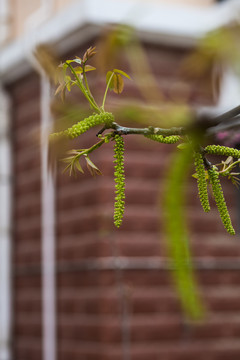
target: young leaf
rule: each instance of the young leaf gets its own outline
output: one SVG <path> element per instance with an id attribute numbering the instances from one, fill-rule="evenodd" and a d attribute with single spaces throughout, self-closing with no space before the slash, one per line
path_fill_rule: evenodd
<path id="1" fill-rule="evenodd" d="M 85 69 L 84 67 L 85 72 L 96 70 L 96 68 L 90 65 L 85 65 Z M 83 70 L 84 69 L 80 66 L 76 67 L 74 69 L 77 74 L 82 74 Z"/>
<path id="2" fill-rule="evenodd" d="M 122 93 L 124 87 L 124 83 L 121 75 L 117 74 L 114 74 L 113 77 L 114 88 L 113 91 L 118 94 Z"/>
<path id="3" fill-rule="evenodd" d="M 61 83 L 58 87 L 55 92 L 55 94 L 56 96 L 59 92 L 62 100 L 63 102 L 65 99 L 65 93 L 66 85 L 65 83 Z"/>
<path id="4" fill-rule="evenodd" d="M 72 61 L 78 64 L 82 64 L 82 60 L 77 58 Z"/>
<path id="5" fill-rule="evenodd" d="M 85 65 L 85 72 L 96 70 L 96 68 L 90 65 Z"/>
<path id="6" fill-rule="evenodd" d="M 74 69 L 77 74 L 81 74 L 83 71 L 82 67 L 80 66 L 75 67 Z"/>
<path id="7" fill-rule="evenodd" d="M 65 79 L 66 87 L 69 92 L 71 91 L 71 81 L 72 81 L 70 76 L 66 76 Z"/>
<path id="8" fill-rule="evenodd" d="M 96 54 L 96 47 L 92 47 L 88 48 L 83 57 L 83 61 L 85 64 L 85 62 Z"/>
<path id="9" fill-rule="evenodd" d="M 86 156 L 85 159 L 87 163 L 88 170 L 89 170 L 92 176 L 98 175 L 102 175 L 101 171 L 97 168 L 95 164 L 92 162 L 88 156 Z"/>
<path id="10" fill-rule="evenodd" d="M 76 56 L 75 57 L 75 62 L 79 64 L 82 64 L 82 59 L 80 57 Z"/>
<path id="11" fill-rule="evenodd" d="M 81 64 L 81 61 L 78 59 L 72 59 L 74 60 L 69 59 L 71 60 L 67 60 L 66 59 L 65 64 L 67 64 L 67 65 L 72 63 L 73 62 L 77 62 L 75 63 Z"/>
<path id="12" fill-rule="evenodd" d="M 84 172 L 81 166 L 79 161 L 75 161 L 75 166 L 78 171 L 79 169 L 79 172 L 84 173 Z"/>
<path id="13" fill-rule="evenodd" d="M 127 78 L 131 80 L 131 78 L 127 73 L 123 71 L 118 69 L 114 69 L 113 72 L 116 73 L 121 74 L 121 75 L 126 77 Z"/>

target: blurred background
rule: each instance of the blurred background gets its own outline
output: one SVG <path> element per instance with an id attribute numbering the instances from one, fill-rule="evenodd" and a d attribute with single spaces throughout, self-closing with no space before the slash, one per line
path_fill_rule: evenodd
<path id="1" fill-rule="evenodd" d="M 238 28 L 240 1 L 188 0 L 47 0 L 0 0 L 0 360 L 147 360 L 189 360 L 236 360 L 240 358 L 240 245 L 239 241 L 240 199 L 238 190 L 228 182 L 224 182 L 224 191 L 237 234 L 234 238 L 225 232 L 213 203 L 211 213 L 205 214 L 200 208 L 195 181 L 192 177 L 186 185 L 188 219 L 193 260 L 200 295 L 206 309 L 204 318 L 196 322 L 190 321 L 182 310 L 179 298 L 172 283 L 171 266 L 167 253 L 163 228 L 163 209 L 161 205 L 165 176 L 169 169 L 172 147 L 131 136 L 126 136 L 126 212 L 121 230 L 113 228 L 113 205 L 114 193 L 112 144 L 108 144 L 92 156 L 104 176 L 92 177 L 87 171 L 75 178 L 63 173 L 59 164 L 56 172 L 48 172 L 48 134 L 51 127 L 64 127 L 82 119 L 88 111 L 82 95 L 76 91 L 68 95 L 64 104 L 54 94 L 56 86 L 52 81 L 52 71 L 61 61 L 83 55 L 90 46 L 97 46 L 97 54 L 91 63 L 98 69 L 89 75 L 89 83 L 97 100 L 101 99 L 104 92 L 106 71 L 118 68 L 129 73 L 133 81 L 126 81 L 122 95 L 111 94 L 106 103 L 106 110 L 113 110 L 121 121 L 149 121 L 167 127 L 172 124 L 172 120 L 182 122 L 171 111 L 158 119 L 154 117 L 167 105 L 184 107 L 189 111 L 219 114 L 239 104 L 240 95 L 238 75 L 239 45 Z M 74 142 L 69 147 L 88 147 L 96 142 L 96 129 Z M 217 139 L 231 141 L 236 133 L 225 133 Z M 142 103 L 150 106 L 144 112 L 137 110 Z M 231 145 L 239 146 L 239 137 L 235 138 Z"/>

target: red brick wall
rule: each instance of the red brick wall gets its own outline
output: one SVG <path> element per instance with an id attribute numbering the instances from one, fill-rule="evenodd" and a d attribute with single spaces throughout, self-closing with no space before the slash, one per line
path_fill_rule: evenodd
<path id="1" fill-rule="evenodd" d="M 189 324 L 181 311 L 178 298 L 172 285 L 161 228 L 162 209 L 158 207 L 158 192 L 163 195 L 163 178 L 170 161 L 169 146 L 149 143 L 146 139 L 138 139 L 128 136 L 126 140 L 126 212 L 123 224 L 119 231 L 114 228 L 112 219 L 114 190 L 112 154 L 112 144 L 107 145 L 91 157 L 105 176 L 93 178 L 87 173 L 74 179 L 59 173 L 57 180 L 57 198 L 56 209 L 57 221 L 56 268 L 57 290 L 57 360 L 125 359 L 178 360 L 197 359 L 221 360 L 225 359 L 238 360 L 240 355 L 240 345 L 238 340 L 240 333 L 240 265 L 238 261 L 240 250 L 237 237 L 225 235 L 215 207 L 210 214 L 204 214 L 200 208 L 196 187 L 192 178 L 187 186 L 188 204 L 187 208 L 191 231 L 191 240 L 201 292 L 208 310 L 206 320 L 198 324 Z M 40 253 L 40 178 L 39 149 L 32 146 L 32 138 L 38 134 L 39 118 L 39 82 L 36 76 L 30 75 L 10 87 L 10 93 L 13 99 L 13 138 L 15 162 L 14 221 L 14 284 L 14 323 L 13 340 L 15 351 L 15 360 L 41 359 L 41 290 Z M 176 66 L 185 54 L 184 50 L 149 46 L 149 54 L 160 84 L 166 92 L 173 84 L 177 76 Z M 235 204 L 235 190 L 226 182 L 225 187 L 232 214 L 236 219 Z M 195 102 L 208 103 L 212 102 L 199 88 L 193 91 L 191 100 Z M 96 141 L 94 130 L 81 140 L 80 147 L 89 145 Z M 136 94 L 136 90 L 129 88 L 124 95 Z M 115 261 L 119 255 L 121 261 Z"/>
<path id="2" fill-rule="evenodd" d="M 38 76 L 30 74 L 11 86 L 9 90 L 11 95 L 12 103 L 12 132 L 13 154 L 13 181 L 14 185 L 13 200 L 13 264 L 13 343 L 14 359 L 41 359 L 41 334 L 42 330 L 41 323 L 41 214 L 40 193 L 41 189 L 40 170 L 39 133 L 40 111 L 40 89 Z"/>

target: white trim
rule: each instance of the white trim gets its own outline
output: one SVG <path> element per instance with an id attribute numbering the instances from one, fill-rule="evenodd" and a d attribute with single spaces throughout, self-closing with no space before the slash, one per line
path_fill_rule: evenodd
<path id="1" fill-rule="evenodd" d="M 168 4 L 158 4 L 150 2 L 146 3 L 135 0 L 130 0 L 126 1 L 120 0 L 79 0 L 70 5 L 41 26 L 28 33 L 1 51 L 0 64 L 0 76 L 5 82 L 10 81 L 21 75 L 23 70 L 27 71 L 26 54 L 31 53 L 36 45 L 42 43 L 55 44 L 59 44 L 62 39 L 70 37 L 85 26 L 91 24 L 100 27 L 107 23 L 123 23 L 133 25 L 138 30 L 151 33 L 155 33 L 159 35 L 171 37 L 172 42 L 181 43 L 183 39 L 187 40 L 195 41 L 208 31 L 212 30 L 234 19 L 239 8 L 239 2 L 233 1 L 229 1 L 220 5 L 216 5 L 209 7 L 198 7 Z"/>
<path id="2" fill-rule="evenodd" d="M 8 137 L 9 117 L 9 102 L 7 97 L 0 86 L 0 196 L 1 200 L 0 205 L 0 360 L 10 360 L 10 341 L 11 319 L 11 198 L 12 194 L 11 190 L 11 154 L 10 141 Z"/>
<path id="3" fill-rule="evenodd" d="M 42 299 L 43 343 L 43 360 L 56 360 L 56 304 L 55 263 L 55 195 L 54 176 L 48 170 L 48 136 L 51 120 L 50 110 L 51 94 L 51 88 L 49 80 L 43 74 L 41 77 L 41 182 L 42 186 L 41 199 L 42 222 L 41 226 L 42 230 Z"/>
<path id="4" fill-rule="evenodd" d="M 239 76 L 230 69 L 226 69 L 224 72 L 223 77 L 221 84 L 221 89 L 218 101 L 217 107 L 223 111 L 221 112 L 227 111 L 234 107 L 239 105 L 240 101 L 240 85 Z"/>
<path id="5" fill-rule="evenodd" d="M 29 62 L 35 70 L 39 73 L 40 77 L 41 94 L 40 96 L 41 122 L 40 126 L 41 130 L 41 239 L 42 261 L 42 325 L 43 333 L 42 338 L 43 356 L 43 360 L 56 360 L 56 309 L 55 258 L 55 188 L 55 177 L 53 173 L 49 173 L 48 168 L 48 136 L 51 125 L 51 115 L 50 111 L 51 95 L 51 87 L 50 82 L 40 65 L 38 63 L 32 51 L 38 43 L 37 35 L 34 31 L 33 26 L 42 22 L 50 16 L 53 4 L 52 0 L 41 0 L 41 6 L 30 18 L 26 27 L 33 36 L 28 37 L 29 41 L 26 51 L 26 55 Z"/>

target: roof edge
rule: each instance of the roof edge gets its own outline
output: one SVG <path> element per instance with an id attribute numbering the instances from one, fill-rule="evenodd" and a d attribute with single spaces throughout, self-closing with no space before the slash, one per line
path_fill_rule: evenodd
<path id="1" fill-rule="evenodd" d="M 234 0 L 220 5 L 214 5 L 209 8 L 163 4 L 149 3 L 143 3 L 136 0 L 129 0 L 126 2 L 122 0 L 81 0 L 73 4 L 37 28 L 30 32 L 26 33 L 21 37 L 1 50 L 0 65 L 0 78 L 2 83 L 9 83 L 22 76 L 32 69 L 29 59 L 37 45 L 44 44 L 54 45 L 59 53 L 65 52 L 84 41 L 94 38 L 105 24 L 112 23 L 119 24 L 121 23 L 133 25 L 140 34 L 142 38 L 156 42 L 180 46 L 187 46 L 192 45 L 207 32 L 225 24 L 232 20 L 236 11 L 233 11 Z"/>

